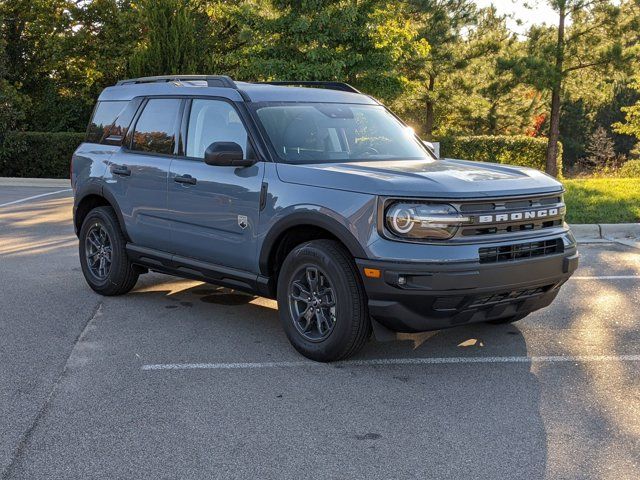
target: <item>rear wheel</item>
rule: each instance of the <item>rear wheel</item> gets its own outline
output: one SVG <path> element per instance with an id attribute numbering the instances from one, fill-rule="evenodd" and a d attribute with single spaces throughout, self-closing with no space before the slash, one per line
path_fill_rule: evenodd
<path id="1" fill-rule="evenodd" d="M 303 355 L 313 360 L 325 362 L 347 358 L 360 350 L 371 334 L 371 326 L 369 318 L 365 293 L 350 255 L 342 245 L 332 240 L 315 240 L 296 247 L 287 257 L 283 263 L 278 279 L 278 295 L 279 313 L 285 332 L 295 349 Z"/>
<path id="2" fill-rule="evenodd" d="M 135 285 L 139 277 L 139 273 L 135 266 L 131 264 L 126 253 L 126 240 L 121 230 L 116 214 L 111 207 L 98 207 L 89 212 L 83 222 L 79 237 L 79 253 L 82 271 L 87 282 L 92 289 L 98 293 L 108 296 L 124 294 L 130 291 Z"/>

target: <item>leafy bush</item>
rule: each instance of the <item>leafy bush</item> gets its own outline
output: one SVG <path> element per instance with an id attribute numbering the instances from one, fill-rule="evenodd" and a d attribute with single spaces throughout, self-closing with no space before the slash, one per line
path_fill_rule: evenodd
<path id="1" fill-rule="evenodd" d="M 453 158 L 532 167 L 544 171 L 546 160 L 547 139 L 521 135 L 519 136 L 474 136 L 448 137 L 440 139 L 440 150 L 442 158 Z M 562 172 L 562 145 L 558 144 L 558 171 Z"/>
<path id="2" fill-rule="evenodd" d="M 624 163 L 618 171 L 617 174 L 618 177 L 635 177 L 640 178 L 640 158 L 635 160 L 630 160 Z"/>
<path id="3" fill-rule="evenodd" d="M 19 177 L 52 178 L 68 178 L 71 158 L 74 151 L 83 140 L 85 133 L 65 132 L 6 132 L 0 148 L 0 176 Z"/>

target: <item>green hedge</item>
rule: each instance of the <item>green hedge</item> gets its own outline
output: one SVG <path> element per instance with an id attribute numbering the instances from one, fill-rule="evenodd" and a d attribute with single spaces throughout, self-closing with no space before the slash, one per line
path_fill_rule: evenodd
<path id="1" fill-rule="evenodd" d="M 7 132 L 2 140 L 0 151 L 0 176 L 17 177 L 52 178 L 68 178 L 71 158 L 74 151 L 83 140 L 85 133 L 59 132 Z"/>
<path id="2" fill-rule="evenodd" d="M 640 159 L 633 160 L 629 160 L 623 164 L 617 173 L 617 177 L 629 177 L 631 178 L 636 177 L 640 177 Z"/>
<path id="3" fill-rule="evenodd" d="M 547 139 L 521 135 L 519 136 L 476 136 L 446 137 L 440 139 L 440 151 L 441 157 L 480 161 L 523 166 L 534 168 L 545 171 Z M 558 171 L 562 172 L 562 146 L 559 142 L 558 149 Z"/>

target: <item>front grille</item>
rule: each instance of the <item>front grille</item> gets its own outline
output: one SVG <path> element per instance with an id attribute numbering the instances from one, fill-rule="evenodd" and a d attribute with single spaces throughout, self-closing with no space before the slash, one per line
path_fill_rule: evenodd
<path id="1" fill-rule="evenodd" d="M 533 197 L 527 198 L 501 201 L 497 200 L 489 202 L 475 202 L 465 203 L 461 205 L 460 211 L 464 213 L 479 213 L 500 210 L 525 209 L 537 206 L 553 206 L 562 203 L 562 196 L 558 195 L 551 195 L 553 196 Z"/>
<path id="2" fill-rule="evenodd" d="M 552 240 L 538 241 L 494 247 L 484 247 L 479 249 L 479 255 L 480 263 L 492 263 L 510 261 L 534 257 L 544 256 L 563 252 L 564 248 L 563 243 L 561 239 L 554 239 Z"/>
<path id="3" fill-rule="evenodd" d="M 455 237 L 467 239 L 474 237 L 492 235 L 506 235 L 563 226 L 566 209 L 562 195 L 556 194 L 549 195 L 547 194 L 523 198 L 497 199 L 477 201 L 460 202 L 454 205 L 462 215 L 470 217 L 470 222 L 461 226 Z"/>

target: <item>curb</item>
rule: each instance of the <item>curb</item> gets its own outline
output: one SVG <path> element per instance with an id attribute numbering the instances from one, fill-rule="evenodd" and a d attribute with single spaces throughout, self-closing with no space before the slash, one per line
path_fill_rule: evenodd
<path id="1" fill-rule="evenodd" d="M 70 179 L 59 179 L 37 178 L 29 178 L 7 177 L 0 177 L 0 186 L 30 187 L 57 188 L 71 188 Z"/>
<path id="2" fill-rule="evenodd" d="M 613 242 L 640 249 L 640 223 L 623 223 L 621 224 L 572 224 L 570 227 L 576 239 L 580 243 L 609 243 Z"/>

